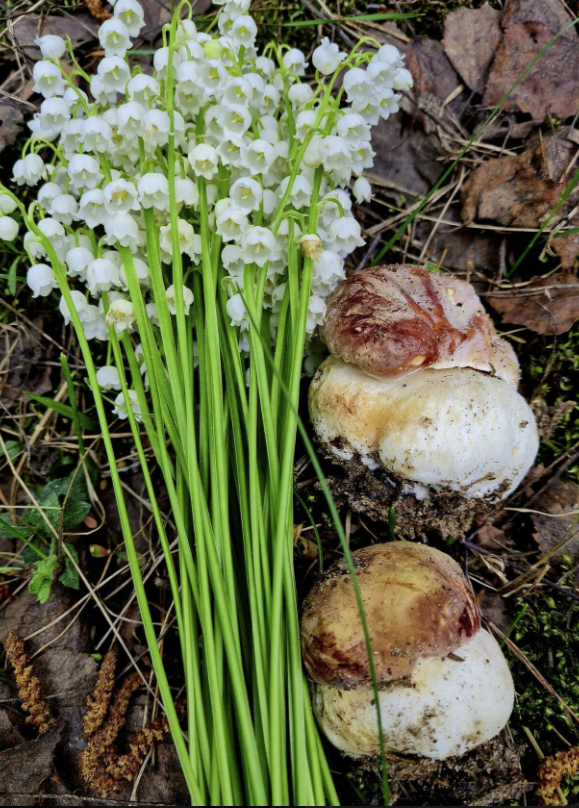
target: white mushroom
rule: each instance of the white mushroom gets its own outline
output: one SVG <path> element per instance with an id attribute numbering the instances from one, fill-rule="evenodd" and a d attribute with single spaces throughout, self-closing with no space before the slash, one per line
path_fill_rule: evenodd
<path id="1" fill-rule="evenodd" d="M 386 750 L 438 759 L 463 754 L 496 736 L 506 724 L 513 708 L 514 690 L 511 674 L 496 640 L 481 627 L 474 597 L 458 565 L 450 557 L 430 547 L 410 542 L 394 542 L 360 550 L 352 554 L 368 624 L 379 691 L 379 704 Z M 304 604 L 301 627 L 304 662 L 313 683 L 313 705 L 318 722 L 329 740 L 342 751 L 355 757 L 378 755 L 379 747 L 377 715 L 361 621 L 351 580 L 344 560 L 339 562 L 320 578 Z"/>
<path id="2" fill-rule="evenodd" d="M 407 266 L 388 266 L 365 270 L 342 282 L 330 296 L 322 334 L 332 354 L 320 367 L 310 387 L 310 413 L 316 435 L 327 454 L 344 462 L 362 463 L 378 478 L 385 473 L 398 501 L 408 494 L 423 502 L 452 492 L 466 499 L 475 498 L 489 503 L 501 500 L 516 488 L 532 465 L 539 446 L 534 413 L 516 389 L 520 372 L 514 350 L 499 336 L 471 285 L 450 276 Z M 446 535 L 458 533 L 459 519 L 449 526 Z"/>

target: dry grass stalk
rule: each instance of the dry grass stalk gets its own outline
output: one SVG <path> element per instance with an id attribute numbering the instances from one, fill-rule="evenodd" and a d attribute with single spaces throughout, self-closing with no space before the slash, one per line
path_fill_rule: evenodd
<path id="1" fill-rule="evenodd" d="M 38 728 L 40 734 L 45 733 L 54 721 L 47 704 L 40 696 L 40 682 L 34 674 L 34 670 L 24 649 L 24 642 L 13 630 L 8 636 L 4 645 L 8 661 L 14 669 L 14 674 L 18 690 L 18 695 L 21 701 L 23 710 L 31 714 L 26 718 L 26 722 L 32 724 Z"/>
<path id="2" fill-rule="evenodd" d="M 539 768 L 538 772 L 539 784 L 536 790 L 536 794 L 539 799 L 539 804 L 546 806 L 556 806 L 561 804 L 557 794 L 557 790 L 563 777 L 579 773 L 579 747 L 573 747 L 567 750 L 561 751 L 552 756 L 546 758 Z"/>

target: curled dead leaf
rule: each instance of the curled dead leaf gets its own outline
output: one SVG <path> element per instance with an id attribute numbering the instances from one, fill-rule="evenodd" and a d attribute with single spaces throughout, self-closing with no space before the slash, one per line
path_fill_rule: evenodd
<path id="1" fill-rule="evenodd" d="M 579 317 L 579 280 L 573 276 L 566 273 L 559 273 L 546 278 L 539 278 L 521 291 L 513 291 L 512 295 L 488 298 L 490 305 L 503 316 L 501 321 L 521 325 L 530 330 L 543 335 L 557 335 L 567 332 Z"/>

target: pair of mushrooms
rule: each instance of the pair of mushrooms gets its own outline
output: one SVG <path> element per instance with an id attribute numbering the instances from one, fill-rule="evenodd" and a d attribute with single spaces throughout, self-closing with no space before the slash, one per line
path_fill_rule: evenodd
<path id="1" fill-rule="evenodd" d="M 510 345 L 499 337 L 472 286 L 453 277 L 407 266 L 367 269 L 342 282 L 330 296 L 322 335 L 332 355 L 318 369 L 310 387 L 310 415 L 317 437 L 327 455 L 357 476 L 360 467 L 392 490 L 391 503 L 401 508 L 403 533 L 404 516 L 450 494 L 450 502 L 462 501 L 471 516 L 482 505 L 498 502 L 516 488 L 531 467 L 538 448 L 537 428 L 531 408 L 517 391 L 520 366 Z M 514 688 L 506 662 L 495 639 L 482 628 L 473 595 L 458 565 L 448 556 L 426 545 L 395 542 L 358 551 L 354 557 L 373 650 L 386 749 L 440 760 L 465 753 L 494 737 L 506 725 L 513 706 Z M 301 622 L 304 661 L 313 685 L 314 710 L 325 734 L 340 750 L 355 756 L 379 754 L 375 704 L 360 617 L 346 565 L 341 561 L 319 580 L 305 604 Z"/>

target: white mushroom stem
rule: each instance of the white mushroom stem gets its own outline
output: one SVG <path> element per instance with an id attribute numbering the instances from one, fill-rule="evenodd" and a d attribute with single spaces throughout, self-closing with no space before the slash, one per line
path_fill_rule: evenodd
<path id="1" fill-rule="evenodd" d="M 445 370 L 424 369 L 402 376 L 386 378 L 372 378 L 355 365 L 330 357 L 322 365 L 312 383 L 310 391 L 310 412 L 313 425 L 321 442 L 335 454 L 347 460 L 357 453 L 369 467 L 381 466 L 406 482 L 428 486 L 434 489 L 455 491 L 469 497 L 487 497 L 493 500 L 502 499 L 517 487 L 533 463 L 538 447 L 538 436 L 534 416 L 529 406 L 512 385 L 502 380 L 470 369 L 456 368 Z"/>
<path id="2" fill-rule="evenodd" d="M 460 755 L 488 741 L 500 732 L 506 724 L 513 708 L 514 688 L 511 675 L 498 643 L 487 631 L 481 629 L 451 657 L 426 658 L 418 661 L 410 679 L 395 681 L 382 686 L 378 697 L 386 749 L 397 753 L 417 755 L 439 760 Z M 313 688 L 313 704 L 318 721 L 327 738 L 340 750 L 355 757 L 380 754 L 376 710 L 372 689 L 367 688 L 345 690 L 323 684 L 315 684 Z"/>

